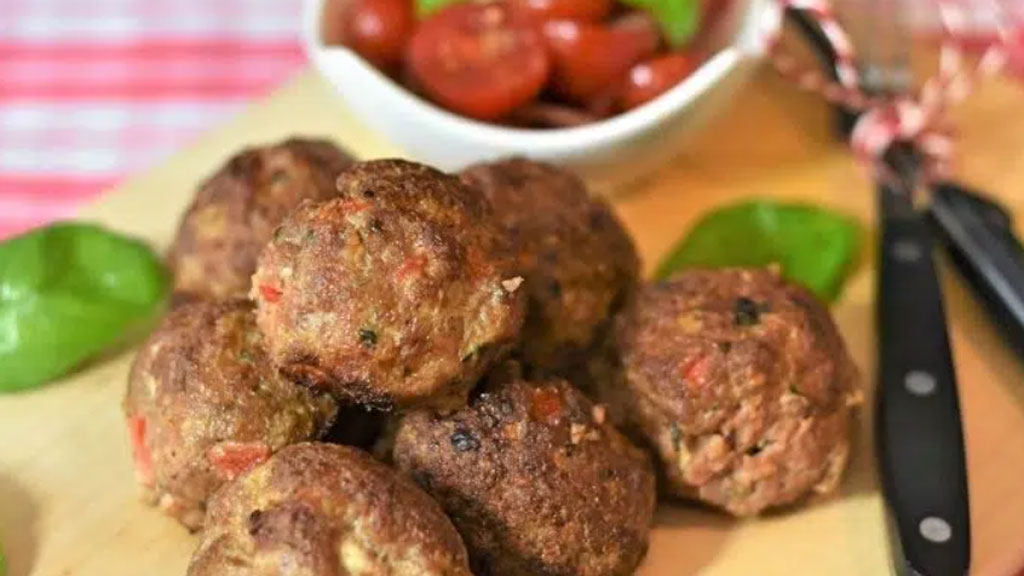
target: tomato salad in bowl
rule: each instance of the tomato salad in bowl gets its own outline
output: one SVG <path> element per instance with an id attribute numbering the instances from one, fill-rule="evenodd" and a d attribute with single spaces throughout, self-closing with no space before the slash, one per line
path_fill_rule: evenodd
<path id="1" fill-rule="evenodd" d="M 351 0 L 331 10 L 325 25 L 328 43 L 345 45 L 412 91 L 453 112 L 469 118 L 531 128 L 563 127 L 589 123 L 648 102 L 687 77 L 702 59 L 698 47 L 702 32 L 711 29 L 728 0 L 589 0 Z"/>
<path id="2" fill-rule="evenodd" d="M 745 82 L 761 57 L 764 28 L 760 17 L 771 0 L 627 0 L 305 0 L 304 45 L 317 70 L 361 120 L 411 157 L 453 171 L 472 163 L 519 155 L 567 166 L 603 190 L 638 179 L 679 154 L 685 141 Z"/>

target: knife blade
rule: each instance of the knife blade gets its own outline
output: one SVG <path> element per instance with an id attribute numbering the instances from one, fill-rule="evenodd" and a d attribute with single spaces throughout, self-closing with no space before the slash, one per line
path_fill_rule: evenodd
<path id="1" fill-rule="evenodd" d="M 934 186 L 932 200 L 929 210 L 934 230 L 945 246 L 959 272 L 967 281 L 1018 356 L 1024 359 L 1024 247 L 1014 234 L 1011 217 L 1002 207 L 986 199 L 980 194 L 953 182 L 941 182 Z"/>

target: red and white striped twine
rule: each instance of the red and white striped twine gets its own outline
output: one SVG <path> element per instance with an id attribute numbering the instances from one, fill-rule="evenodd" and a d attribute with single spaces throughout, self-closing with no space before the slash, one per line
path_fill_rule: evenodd
<path id="1" fill-rule="evenodd" d="M 802 90 L 819 94 L 828 102 L 861 113 L 851 133 L 849 142 L 856 158 L 883 176 L 891 175 L 880 159 L 895 141 L 911 142 L 924 156 L 923 174 L 929 180 L 948 174 L 953 147 L 953 132 L 946 116 L 949 107 L 963 100 L 981 79 L 998 73 L 1005 64 L 1012 33 L 996 0 L 987 2 L 996 15 L 998 40 L 987 47 L 974 67 L 966 66 L 962 47 L 969 22 L 964 7 L 949 0 L 935 0 L 944 31 L 938 73 L 926 80 L 916 92 L 889 97 L 868 95 L 861 87 L 853 46 L 827 0 L 776 0 L 762 22 L 767 43 L 766 50 L 776 70 Z M 836 55 L 836 82 L 818 70 L 802 67 L 793 56 L 784 52 L 780 46 L 781 23 L 786 8 L 803 10 L 816 20 Z"/>

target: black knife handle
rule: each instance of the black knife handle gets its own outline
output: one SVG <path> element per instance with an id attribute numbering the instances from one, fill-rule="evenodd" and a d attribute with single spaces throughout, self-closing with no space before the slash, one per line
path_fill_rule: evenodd
<path id="1" fill-rule="evenodd" d="M 934 187 L 930 213 L 937 232 L 958 269 L 978 296 L 1017 354 L 1024 359 L 1024 248 L 1014 234 L 1010 217 L 1003 209 L 962 186 L 947 181 Z"/>
<path id="2" fill-rule="evenodd" d="M 879 378 L 876 438 L 886 499 L 895 524 L 906 565 L 896 567 L 900 574 L 919 574 L 925 576 L 965 575 L 970 563 L 970 529 L 965 457 L 956 379 L 951 356 L 941 291 L 932 257 L 932 245 L 926 220 L 908 205 L 904 207 L 883 206 L 878 282 Z M 893 194 L 880 193 L 883 204 Z"/>

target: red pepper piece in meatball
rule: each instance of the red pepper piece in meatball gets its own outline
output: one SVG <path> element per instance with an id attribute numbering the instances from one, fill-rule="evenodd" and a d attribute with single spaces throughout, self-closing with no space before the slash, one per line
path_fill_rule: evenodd
<path id="1" fill-rule="evenodd" d="M 466 550 L 453 526 L 435 502 L 416 485 L 357 449 L 327 444 L 308 443 L 288 446 L 220 491 L 211 502 L 203 536 L 188 569 L 188 576 L 246 576 L 290 574 L 305 576 L 469 576 Z"/>
<path id="2" fill-rule="evenodd" d="M 692 270 L 639 290 L 634 306 L 617 322 L 616 339 L 623 370 L 620 382 L 603 386 L 604 399 L 625 410 L 627 421 L 656 449 L 671 493 L 684 498 L 698 500 L 740 516 L 755 515 L 767 509 L 794 503 L 809 495 L 835 491 L 848 458 L 851 409 L 860 402 L 859 375 L 826 308 L 807 291 L 780 278 L 776 271 L 759 269 Z"/>
<path id="3" fill-rule="evenodd" d="M 204 302 L 189 303 L 173 310 L 141 348 L 130 373 L 124 408 L 138 479 L 148 499 L 191 529 L 200 528 L 208 497 L 223 484 L 268 458 L 276 450 L 295 442 L 318 438 L 330 428 L 338 408 L 330 396 L 300 388 L 278 376 L 263 351 L 250 303 L 244 301 Z"/>
<path id="4" fill-rule="evenodd" d="M 284 374 L 298 382 L 329 391 L 340 400 L 382 407 L 429 406 L 448 409 L 463 405 L 468 392 L 485 370 L 517 344 L 523 319 L 525 299 L 485 197 L 455 178 L 422 165 L 396 160 L 361 162 L 338 178 L 339 197 L 322 203 L 305 203 L 286 219 L 261 256 L 251 295 L 258 304 L 257 318 L 272 358 Z"/>
<path id="5" fill-rule="evenodd" d="M 564 375 L 587 356 L 595 343 L 604 337 L 611 317 L 629 300 L 638 280 L 639 259 L 629 235 L 606 202 L 589 194 L 583 182 L 570 172 L 547 164 L 517 158 L 471 166 L 462 172 L 462 179 L 482 190 L 493 204 L 495 214 L 513 247 L 519 271 L 525 278 L 524 288 L 529 298 L 523 341 L 523 359 L 527 366 Z"/>
<path id="6" fill-rule="evenodd" d="M 408 473 L 439 501 L 465 539 L 474 573 L 490 575 L 584 576 L 631 575 L 647 551 L 649 525 L 655 508 L 655 479 L 649 458 L 606 422 L 604 407 L 593 403 L 562 379 L 526 381 L 518 374 L 518 366 L 510 362 L 493 372 L 468 407 L 443 417 L 424 411 L 410 413 L 399 422 L 394 440 L 393 458 L 398 469 Z"/>
<path id="7" fill-rule="evenodd" d="M 276 144 L 246 149 L 237 154 L 200 186 L 195 198 L 182 219 L 167 261 L 174 273 L 174 287 L 177 302 L 198 298 L 246 298 L 259 253 L 283 218 L 304 199 L 323 200 L 335 195 L 335 181 L 338 175 L 354 161 L 349 155 L 327 140 L 292 139 Z"/>

